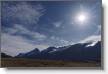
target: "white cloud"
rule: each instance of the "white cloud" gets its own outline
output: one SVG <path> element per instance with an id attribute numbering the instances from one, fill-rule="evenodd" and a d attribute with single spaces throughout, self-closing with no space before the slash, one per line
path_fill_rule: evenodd
<path id="1" fill-rule="evenodd" d="M 14 5 L 11 5 L 5 2 L 4 5 L 6 8 L 2 10 L 4 11 L 2 11 L 5 15 L 4 14 L 5 19 L 11 20 L 10 19 L 10 17 L 13 21 L 15 19 L 19 21 L 21 22 L 19 23 L 26 24 L 37 24 L 37 23 L 39 19 L 43 14 L 43 13 L 45 10 L 42 5 L 39 4 L 35 5 L 35 7 L 33 7 L 33 5 L 28 4 L 30 3 L 24 2 L 19 2 Z"/>
<path id="2" fill-rule="evenodd" d="M 101 25 L 98 25 L 98 28 L 97 33 L 100 34 L 101 34 Z"/>
<path id="3" fill-rule="evenodd" d="M 1 43 L 1 51 L 6 52 L 8 54 L 13 56 L 16 55 L 21 52 L 26 52 L 34 49 L 35 48 L 39 48 L 41 50 L 49 46 L 47 45 L 37 44 L 33 44 L 30 39 L 25 38 L 20 34 L 24 34 L 29 36 L 33 38 L 35 40 L 33 41 L 38 40 L 42 40 L 46 38 L 47 37 L 43 34 L 41 34 L 37 32 L 32 31 L 26 28 L 26 24 L 27 25 L 31 26 L 31 24 L 35 24 L 36 27 L 37 21 L 38 23 L 40 17 L 43 15 L 45 10 L 43 6 L 39 4 L 31 5 L 29 4 L 31 3 L 25 2 L 17 2 L 19 3 L 11 2 L 3 2 L 3 6 L 2 13 L 3 14 L 5 15 L 1 18 L 7 22 L 11 22 L 11 26 L 12 26 L 11 28 L 7 28 L 3 29 L 6 31 L 2 33 L 1 40 L 2 40 Z M 17 34 L 17 33 L 19 34 L 15 36 L 15 35 L 12 34 Z M 21 24 L 16 24 L 16 23 L 20 23 Z"/>
<path id="4" fill-rule="evenodd" d="M 56 42 L 56 45 L 63 46 L 69 45 L 74 43 L 68 41 L 64 39 L 59 37 L 51 36 L 51 42 L 52 40 L 55 44 Z"/>
<path id="5" fill-rule="evenodd" d="M 46 38 L 46 36 L 37 32 L 31 31 L 19 24 L 14 24 L 13 28 L 6 28 L 6 30 L 9 34 L 13 34 L 17 33 L 17 32 L 21 34 L 25 34 L 35 39 L 42 40 Z"/>
<path id="6" fill-rule="evenodd" d="M 9 34 L 5 33 L 3 33 L 1 37 L 1 51 L 13 56 L 14 56 L 18 54 L 23 52 L 27 52 L 34 49 L 35 48 L 39 48 L 40 50 L 44 49 L 48 47 L 48 45 L 43 45 L 33 44 L 31 43 L 26 39 L 20 36 L 13 36 Z"/>
<path id="7" fill-rule="evenodd" d="M 76 43 L 73 44 L 82 43 L 83 44 L 84 43 L 88 43 L 90 44 L 86 45 L 86 47 L 93 46 L 99 41 L 101 41 L 101 35 L 94 35 L 90 36 L 86 38 L 85 39 L 80 41 Z"/>
<path id="8" fill-rule="evenodd" d="M 59 27 L 62 25 L 62 22 L 54 22 L 53 25 L 58 28 Z"/>
<path id="9" fill-rule="evenodd" d="M 37 32 L 34 32 L 27 29 L 20 25 L 16 24 L 15 26 L 15 30 L 16 29 L 21 33 L 28 35 L 34 38 L 35 39 L 45 39 L 46 37 L 46 36 Z"/>
<path id="10" fill-rule="evenodd" d="M 93 33 L 97 35 L 101 34 L 101 25 L 98 25 L 97 28 L 96 32 Z"/>
<path id="11" fill-rule="evenodd" d="M 93 42 L 101 41 L 101 35 L 93 35 L 91 36 L 90 36 L 85 39 L 80 41 L 79 43 L 82 43 Z"/>

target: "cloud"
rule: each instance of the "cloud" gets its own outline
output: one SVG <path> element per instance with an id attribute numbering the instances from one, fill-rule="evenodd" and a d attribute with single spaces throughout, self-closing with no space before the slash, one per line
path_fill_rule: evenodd
<path id="1" fill-rule="evenodd" d="M 68 45 L 73 44 L 73 43 L 64 39 L 59 37 L 51 36 L 50 39 L 52 40 L 49 40 L 54 42 L 50 42 L 54 45 L 57 46 L 64 46 Z"/>
<path id="2" fill-rule="evenodd" d="M 59 27 L 62 25 L 62 22 L 54 22 L 53 25 L 58 28 Z"/>
<path id="3" fill-rule="evenodd" d="M 98 25 L 97 28 L 96 32 L 93 33 L 96 35 L 100 35 L 101 33 L 101 25 Z"/>
<path id="4" fill-rule="evenodd" d="M 13 56 L 14 56 L 20 53 L 27 52 L 34 49 L 35 48 L 39 48 L 40 50 L 44 49 L 48 47 L 48 45 L 43 45 L 39 44 L 41 45 L 37 44 L 34 44 L 30 43 L 30 41 L 20 36 L 14 36 L 6 33 L 2 33 L 1 40 L 1 51 Z"/>
<path id="5" fill-rule="evenodd" d="M 40 17 L 43 15 L 45 10 L 42 5 L 38 4 L 32 5 L 29 4 L 31 3 L 23 2 L 17 2 L 19 3 L 12 2 L 14 3 L 8 2 L 3 2 L 2 6 L 3 5 L 2 13 L 4 16 L 3 15 L 4 19 L 7 19 L 9 21 L 16 22 L 18 21 L 19 22 L 22 24 L 37 24 L 37 22 L 38 22 Z M 15 21 L 16 19 L 17 21 Z"/>
<path id="6" fill-rule="evenodd" d="M 40 4 L 36 3 L 35 6 L 33 3 L 31 6 L 30 2 L 2 2 L 2 10 L 1 14 L 4 16 L 1 17 L 3 22 L 2 24 L 4 28 L 3 29 L 1 39 L 2 40 L 1 43 L 1 51 L 5 52 L 10 55 L 15 56 L 17 54 L 21 52 L 27 52 L 34 49 L 35 48 L 39 48 L 40 50 L 44 49 L 49 46 L 47 45 L 32 43 L 32 41 L 35 41 L 36 42 L 40 40 L 41 41 L 45 39 L 46 37 L 45 35 L 38 32 L 36 32 L 32 30 L 31 31 L 29 27 L 36 28 L 38 22 L 41 16 L 44 15 L 44 11 L 45 11 L 44 7 Z M 27 37 L 28 35 L 28 39 Z"/>
<path id="7" fill-rule="evenodd" d="M 86 38 L 85 39 L 80 41 L 79 43 L 82 43 L 93 42 L 101 41 L 101 35 L 94 35 L 90 36 Z"/>
<path id="8" fill-rule="evenodd" d="M 98 25 L 97 28 L 98 28 L 97 33 L 100 34 L 101 34 L 101 25 Z"/>
<path id="9" fill-rule="evenodd" d="M 11 28 L 7 28 L 5 29 L 7 33 L 11 34 L 15 34 L 19 33 L 21 36 L 22 34 L 32 37 L 34 39 L 42 40 L 46 38 L 46 36 L 37 32 L 31 31 L 28 29 L 19 24 L 13 24 L 15 25 Z"/>
<path id="10" fill-rule="evenodd" d="M 93 46 L 99 41 L 101 41 L 101 35 L 94 35 L 90 36 L 79 42 L 80 43 L 91 43 L 85 46 L 87 47 L 92 46 Z"/>

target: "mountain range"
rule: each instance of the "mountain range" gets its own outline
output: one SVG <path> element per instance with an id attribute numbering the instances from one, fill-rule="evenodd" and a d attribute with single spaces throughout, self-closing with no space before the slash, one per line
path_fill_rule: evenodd
<path id="1" fill-rule="evenodd" d="M 52 60 L 65 60 L 74 61 L 72 60 L 77 61 L 101 61 L 101 41 L 91 41 L 93 42 L 79 43 L 75 44 L 62 47 L 57 47 L 59 48 L 55 47 L 49 47 L 43 50 L 44 51 L 40 51 L 38 50 L 40 49 L 36 48 L 33 50 L 26 53 L 21 53 L 14 57 L 19 58 L 28 58 L 39 59 L 43 59 L 47 60 L 45 59 Z"/>

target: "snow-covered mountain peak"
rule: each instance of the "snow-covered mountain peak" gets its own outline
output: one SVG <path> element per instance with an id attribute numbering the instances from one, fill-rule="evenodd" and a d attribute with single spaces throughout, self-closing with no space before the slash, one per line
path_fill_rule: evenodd
<path id="1" fill-rule="evenodd" d="M 101 41 L 101 36 L 100 35 L 98 36 L 91 36 L 79 42 L 79 43 L 84 44 L 84 43 L 88 43 L 86 46 L 86 47 L 93 46 L 100 41 Z"/>
<path id="2" fill-rule="evenodd" d="M 91 44 L 86 45 L 86 47 L 93 46 L 97 44 L 98 42 L 99 41 L 95 41 L 93 42 L 89 43 Z"/>

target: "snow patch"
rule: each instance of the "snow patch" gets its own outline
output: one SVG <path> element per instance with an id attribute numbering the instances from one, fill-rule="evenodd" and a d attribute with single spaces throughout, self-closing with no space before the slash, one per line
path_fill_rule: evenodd
<path id="1" fill-rule="evenodd" d="M 53 49 L 53 50 L 48 53 L 51 53 L 57 51 L 57 49 Z"/>
<path id="2" fill-rule="evenodd" d="M 86 45 L 86 47 L 97 45 L 95 44 L 99 42 L 97 40 L 96 42 L 92 42 L 91 44 Z"/>

